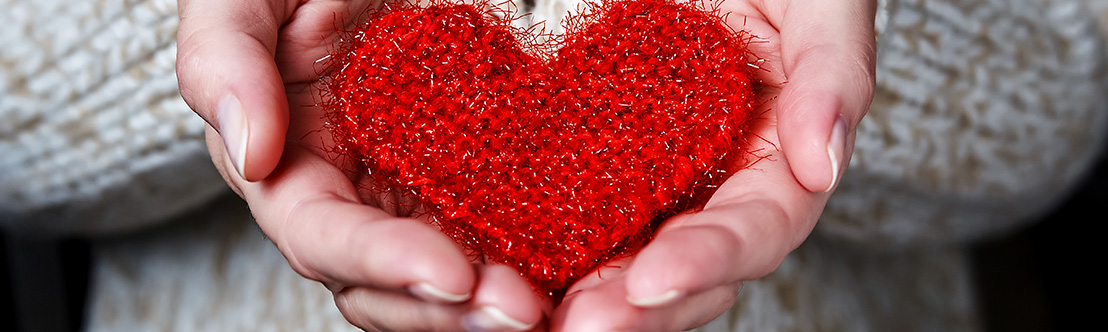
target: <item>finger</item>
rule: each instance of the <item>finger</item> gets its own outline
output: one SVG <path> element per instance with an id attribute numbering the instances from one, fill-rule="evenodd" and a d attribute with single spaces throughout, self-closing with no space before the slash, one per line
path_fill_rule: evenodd
<path id="1" fill-rule="evenodd" d="M 466 306 L 458 304 L 444 304 L 428 303 L 402 293 L 393 292 L 365 287 L 351 287 L 335 293 L 335 304 L 349 323 L 368 331 L 459 331 L 463 329 L 459 319 Z"/>
<path id="2" fill-rule="evenodd" d="M 598 285 L 569 294 L 551 317 L 551 331 L 684 331 L 706 324 L 729 308 L 734 302 L 740 284 L 721 285 L 705 291 L 692 294 L 666 306 L 645 308 L 632 305 L 623 300 L 626 296 L 624 278 L 612 278 L 610 276 Z"/>
<path id="3" fill-rule="evenodd" d="M 758 69 L 752 72 L 753 78 L 758 84 L 779 87 L 785 83 L 786 78 L 780 64 L 781 52 L 780 32 L 778 28 L 763 18 L 763 10 L 755 3 L 731 0 L 718 3 L 719 9 L 726 14 L 723 16 L 725 23 L 740 34 L 739 36 L 747 41 L 746 45 L 750 55 L 751 66 Z M 705 8 L 711 8 L 717 5 L 717 1 L 705 0 Z"/>
<path id="4" fill-rule="evenodd" d="M 668 305 L 686 296 L 727 284 L 757 279 L 775 270 L 785 256 L 801 244 L 814 226 L 828 194 L 809 192 L 792 179 L 788 164 L 783 161 L 760 163 L 758 168 L 737 173 L 720 187 L 705 208 L 700 212 L 680 215 L 668 220 L 658 231 L 654 240 L 640 252 L 627 270 L 627 302 L 642 307 L 655 307 Z"/>
<path id="5" fill-rule="evenodd" d="M 486 265 L 479 268 L 480 281 L 473 300 L 473 309 L 461 319 L 467 331 L 529 331 L 535 329 L 543 319 L 543 312 L 550 309 L 549 299 L 542 299 L 524 278 L 515 270 L 503 265 Z"/>
<path id="6" fill-rule="evenodd" d="M 787 80 L 781 92 L 777 118 L 781 147 L 785 153 L 799 182 L 810 191 L 829 192 L 834 188 L 849 159 L 853 140 L 853 129 L 868 109 L 874 90 L 875 40 L 873 27 L 875 8 L 873 1 L 863 0 L 846 1 L 794 1 L 781 10 L 780 30 L 783 67 Z"/>
<path id="7" fill-rule="evenodd" d="M 364 18 L 365 11 L 380 8 L 381 0 L 345 0 L 343 1 L 301 1 L 278 32 L 277 38 L 280 40 L 275 51 L 275 61 L 281 70 L 281 74 L 285 83 L 306 83 L 314 81 L 328 71 L 329 57 L 343 47 L 336 41 L 341 39 L 340 35 L 354 29 L 359 19 Z"/>
<path id="8" fill-rule="evenodd" d="M 423 221 L 393 217 L 382 210 L 360 203 L 353 185 L 340 170 L 318 155 L 291 144 L 279 167 L 266 179 L 254 183 L 233 177 L 232 184 L 247 201 L 260 227 L 278 247 L 295 270 L 307 278 L 329 284 L 369 286 L 398 291 L 405 290 L 428 301 L 447 303 L 461 302 L 469 299 L 475 284 L 475 274 L 468 259 L 450 239 Z M 214 149 L 223 148 L 217 144 Z"/>
<path id="9" fill-rule="evenodd" d="M 541 300 L 530 286 L 517 272 L 505 266 L 478 266 L 481 282 L 472 303 L 456 304 L 429 303 L 402 293 L 364 287 L 353 287 L 337 292 L 335 296 L 336 303 L 346 319 L 355 325 L 370 330 L 433 330 L 451 331 L 464 329 L 468 331 L 530 331 L 537 328 L 542 318 L 542 308 L 550 305 Z"/>
<path id="10" fill-rule="evenodd" d="M 633 326 L 626 326 L 632 321 L 642 316 L 645 310 L 628 304 L 624 299 L 626 295 L 625 287 L 621 287 L 623 278 L 617 272 L 605 274 L 603 278 L 588 276 L 594 282 L 590 287 L 571 290 L 555 310 L 551 318 L 551 331 L 608 331 L 631 330 Z"/>
<path id="11" fill-rule="evenodd" d="M 688 221 L 696 224 L 659 232 L 651 244 L 641 251 L 627 271 L 627 294 L 623 299 L 631 305 L 647 308 L 668 306 L 689 296 L 725 284 L 732 284 L 744 280 L 753 280 L 771 272 L 790 249 L 787 245 L 769 240 L 783 238 L 781 230 L 774 229 L 772 223 L 781 222 L 783 218 L 779 209 L 769 207 L 767 202 L 753 202 L 738 206 L 731 206 L 704 211 L 698 214 L 679 217 L 684 218 L 710 219 L 743 224 L 730 227 L 744 229 L 737 231 L 724 226 L 701 221 Z"/>
<path id="12" fill-rule="evenodd" d="M 185 101 L 220 134 L 233 166 L 240 177 L 252 181 L 262 179 L 271 172 L 281 156 L 288 119 L 288 108 L 282 80 L 274 61 L 278 29 L 291 10 L 284 1 L 247 1 L 233 2 L 214 0 L 181 1 L 179 8 L 180 24 L 178 34 L 178 51 L 177 72 L 180 89 Z"/>
<path id="13" fill-rule="evenodd" d="M 404 290 L 427 301 L 443 303 L 456 303 L 468 300 L 471 296 L 475 281 L 474 273 L 468 266 L 468 260 L 451 240 L 423 221 L 393 217 L 378 209 L 364 205 L 359 202 L 327 194 L 306 197 L 294 203 L 296 207 L 288 213 L 284 237 L 274 239 L 293 267 L 310 279 L 346 285 L 363 285 L 393 290 Z M 259 224 L 264 223 L 259 216 Z"/>

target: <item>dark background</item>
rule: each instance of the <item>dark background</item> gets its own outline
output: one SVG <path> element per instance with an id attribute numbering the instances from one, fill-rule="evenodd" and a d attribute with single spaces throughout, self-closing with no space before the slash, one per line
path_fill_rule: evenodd
<path id="1" fill-rule="evenodd" d="M 1092 175 L 1066 203 L 1032 226 L 1015 234 L 987 241 L 976 247 L 973 253 L 981 311 L 987 331 L 1078 331 L 1099 330 L 1094 326 L 1104 326 L 1102 318 L 1108 306 L 1104 304 L 1104 284 L 1108 282 L 1102 265 L 1108 262 L 1103 255 L 1104 249 L 1098 245 L 1108 243 L 1108 237 L 1101 231 L 1107 218 L 1104 213 L 1108 207 L 1108 158 L 1103 154 Z"/>
<path id="2" fill-rule="evenodd" d="M 983 326 L 986 331 L 1069 331 L 1086 330 L 1092 326 L 1102 326 L 1098 315 L 1105 315 L 1101 285 L 1106 282 L 1102 269 L 1096 267 L 1106 261 L 1097 249 L 1105 240 L 1097 230 L 1106 219 L 1102 209 L 1108 208 L 1108 164 L 1102 159 L 1088 180 L 1064 204 L 1038 222 L 1018 232 L 984 241 L 972 251 Z M 11 236 L 0 231 L 0 331 L 78 331 L 83 324 L 84 299 L 87 295 L 89 269 L 91 262 L 88 243 L 80 239 L 41 239 Z M 27 273 L 13 274 L 12 269 L 19 269 Z"/>

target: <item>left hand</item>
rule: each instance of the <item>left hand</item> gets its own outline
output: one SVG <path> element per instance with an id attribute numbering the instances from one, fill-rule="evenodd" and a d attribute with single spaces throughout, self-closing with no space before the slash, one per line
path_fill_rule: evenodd
<path id="1" fill-rule="evenodd" d="M 504 266 L 476 264 L 449 238 L 426 221 L 406 217 L 386 193 L 375 195 L 357 191 L 358 186 L 372 183 L 366 174 L 353 174 L 340 158 L 333 157 L 326 143 L 334 141 L 323 127 L 324 116 L 311 86 L 322 76 L 316 61 L 329 54 L 337 36 L 336 27 L 351 23 L 366 6 L 380 4 L 379 0 L 258 0 L 248 1 L 180 0 L 177 69 L 181 95 L 197 114 L 207 121 L 208 148 L 214 164 L 230 187 L 248 203 L 259 227 L 288 260 L 290 266 L 303 277 L 323 283 L 333 291 L 336 305 L 347 320 L 365 330 L 459 330 L 466 327 L 527 329 L 538 324 L 548 306 L 516 271 Z"/>
<path id="2" fill-rule="evenodd" d="M 868 109 L 874 90 L 875 36 L 873 26 L 876 4 L 871 0 L 805 1 L 726 0 L 720 7 L 734 29 L 747 31 L 757 37 L 750 46 L 753 53 L 765 60 L 759 79 L 766 85 L 760 97 L 765 115 L 753 125 L 749 149 L 765 157 L 749 169 L 737 172 L 719 188 L 701 212 L 677 215 L 662 224 L 651 243 L 634 256 L 608 264 L 577 282 L 551 316 L 551 331 L 666 331 L 687 330 L 706 324 L 732 306 L 743 281 L 761 278 L 775 270 L 787 254 L 799 246 L 810 234 L 828 198 L 849 161 L 853 147 L 854 129 Z"/>

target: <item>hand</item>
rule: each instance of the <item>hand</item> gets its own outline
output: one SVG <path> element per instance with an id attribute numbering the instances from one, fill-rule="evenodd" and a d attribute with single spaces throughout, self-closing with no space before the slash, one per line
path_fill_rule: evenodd
<path id="1" fill-rule="evenodd" d="M 573 285 L 551 317 L 551 331 L 685 331 L 708 323 L 731 306 L 743 281 L 759 278 L 775 270 L 786 255 L 802 243 L 813 228 L 853 149 L 854 129 L 868 109 L 874 86 L 875 43 L 873 26 L 876 3 L 866 0 L 822 1 L 796 1 L 726 0 L 721 7 L 731 26 L 757 36 L 750 49 L 765 60 L 760 79 L 769 85 L 761 95 L 766 116 L 753 127 L 752 149 L 759 150 L 765 158 L 728 179 L 700 212 L 679 215 L 666 221 L 656 233 L 655 239 L 635 256 L 606 265 Z"/>
<path id="2" fill-rule="evenodd" d="M 261 229 L 277 245 L 295 271 L 308 278 L 321 282 L 334 292 L 337 307 L 351 323 L 368 330 L 461 330 L 463 322 L 471 327 L 527 329 L 539 323 L 550 302 L 539 299 L 520 275 L 508 267 L 474 265 L 451 240 L 423 221 L 405 218 L 391 195 L 360 196 L 345 169 L 324 152 L 323 143 L 332 141 L 323 127 L 321 110 L 316 107 L 310 87 L 322 70 L 313 63 L 327 55 L 336 34 L 336 19 L 356 17 L 371 1 L 297 0 L 241 1 L 204 0 L 181 0 L 177 71 L 181 92 L 187 103 L 208 122 L 208 146 L 214 162 L 228 184 L 247 201 Z"/>

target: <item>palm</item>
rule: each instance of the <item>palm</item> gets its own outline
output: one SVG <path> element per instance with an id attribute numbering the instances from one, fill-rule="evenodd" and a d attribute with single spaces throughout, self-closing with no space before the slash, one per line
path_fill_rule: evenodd
<path id="1" fill-rule="evenodd" d="M 734 1 L 726 3 L 723 12 L 731 12 L 726 21 L 733 29 L 745 31 L 755 37 L 750 44 L 750 50 L 759 59 L 755 62 L 759 68 L 754 75 L 761 86 L 757 89 L 759 105 L 747 136 L 747 144 L 742 147 L 749 158 L 739 158 L 743 165 L 732 165 L 740 172 L 723 184 L 703 208 L 709 208 L 722 204 L 726 204 L 741 196 L 760 195 L 766 194 L 766 190 L 777 192 L 804 191 L 792 177 L 786 160 L 779 152 L 780 145 L 777 132 L 777 102 L 784 80 L 784 75 L 780 70 L 780 46 L 778 42 L 779 34 L 765 18 L 755 11 L 751 15 L 757 16 L 747 16 L 744 4 L 735 5 Z M 601 273 L 594 273 L 583 279 L 577 287 L 570 289 L 569 293 L 573 293 L 583 285 L 593 285 L 603 279 L 609 279 L 619 274 L 633 258 L 629 258 L 607 264 L 600 269 L 617 268 Z M 687 225 L 681 215 L 664 222 L 655 235 L 660 235 Z"/>
<path id="2" fill-rule="evenodd" d="M 339 35 L 338 29 L 351 24 L 351 18 L 355 17 L 367 6 L 379 1 L 373 0 L 359 1 L 332 2 L 326 1 L 310 1 L 299 6 L 291 19 L 280 31 L 275 54 L 275 60 L 284 82 L 289 108 L 289 129 L 286 138 L 286 144 L 302 147 L 331 162 L 335 167 L 360 184 L 367 181 L 363 174 L 352 172 L 354 168 L 343 163 L 349 162 L 329 152 L 333 141 L 328 131 L 319 129 L 325 127 L 325 117 L 319 104 L 320 100 L 318 81 L 327 71 L 327 59 Z M 362 202 L 381 208 L 382 200 L 378 197 L 368 197 L 361 193 L 350 193 L 362 196 Z"/>
<path id="3" fill-rule="evenodd" d="M 744 148 L 749 150 L 753 161 L 726 181 L 707 202 L 702 212 L 675 216 L 662 224 L 655 234 L 655 240 L 637 255 L 606 264 L 571 287 L 565 300 L 555 311 L 553 321 L 556 330 L 575 330 L 589 327 L 579 322 L 626 320 L 635 325 L 666 329 L 685 329 L 703 325 L 730 306 L 742 281 L 758 278 L 774 269 L 779 261 L 808 235 L 828 195 L 808 192 L 796 179 L 783 152 L 778 133 L 779 97 L 787 84 L 782 64 L 780 33 L 760 11 L 743 1 L 728 1 L 720 8 L 727 16 L 727 23 L 737 30 L 743 30 L 755 36 L 750 45 L 751 52 L 761 59 L 756 77 L 762 86 L 758 92 L 761 103 Z M 636 307 L 621 301 L 604 301 L 605 298 L 632 298 L 640 294 L 630 294 L 632 289 L 648 288 L 667 282 L 688 286 L 681 290 L 683 303 L 661 307 Z M 684 306 L 684 312 L 697 312 L 682 316 L 680 308 L 661 315 L 650 310 L 667 310 Z M 714 234 L 728 234 L 716 243 L 705 245 Z M 704 255 L 719 260 L 722 253 L 724 261 L 701 261 Z M 715 280 L 696 281 L 703 276 Z M 727 249 L 719 253 L 720 243 Z"/>

